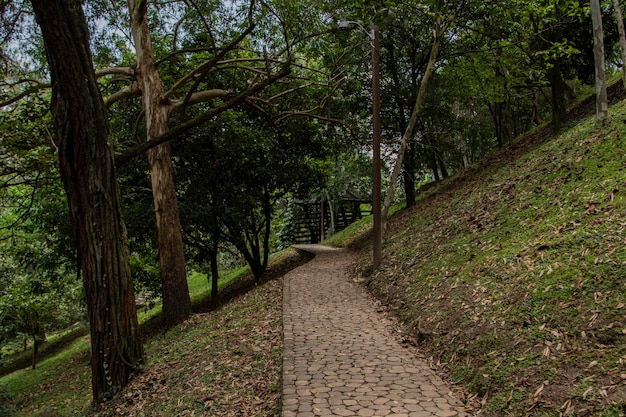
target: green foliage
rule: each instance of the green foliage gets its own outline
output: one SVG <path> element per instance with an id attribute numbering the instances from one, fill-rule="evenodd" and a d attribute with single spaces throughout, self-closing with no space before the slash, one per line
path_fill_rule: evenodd
<path id="1" fill-rule="evenodd" d="M 295 234 L 296 230 L 296 223 L 298 216 L 298 206 L 295 204 L 287 203 L 287 207 L 282 218 L 282 224 L 277 233 L 277 239 L 276 246 L 279 251 L 287 248 L 296 243 L 296 238 Z"/>
<path id="2" fill-rule="evenodd" d="M 209 253 L 228 238 L 260 266 L 267 251 L 290 244 L 293 212 L 287 209 L 279 237 L 265 239 L 284 196 L 340 199 L 347 191 L 365 195 L 371 190 L 369 153 L 370 81 L 369 37 L 360 31 L 338 32 L 333 23 L 337 17 L 361 22 L 366 31 L 374 22 L 382 28 L 383 114 L 386 149 L 392 151 L 413 104 L 431 44 L 433 10 L 450 19 L 460 2 L 434 1 L 401 4 L 393 1 L 310 1 L 226 2 L 205 0 L 148 4 L 153 46 L 165 88 L 171 88 L 193 70 L 214 58 L 251 23 L 256 29 L 211 67 L 188 78 L 188 84 L 167 96 L 173 103 L 193 93 L 217 88 L 237 92 L 256 82 L 288 56 L 292 59 L 292 76 L 254 96 L 173 144 L 179 197 L 188 253 L 197 266 L 205 266 Z M 536 329 L 544 317 L 548 326 L 570 316 L 588 316 L 588 312 L 561 306 L 570 298 L 596 299 L 619 310 L 619 302 L 603 298 L 620 284 L 613 263 L 622 261 L 622 238 L 614 229 L 613 213 L 621 208 L 620 193 L 612 192 L 614 200 L 606 203 L 607 190 L 619 190 L 619 170 L 612 162 L 623 160 L 619 140 L 604 140 L 613 155 L 601 161 L 577 155 L 559 165 L 535 166 L 543 180 L 558 183 L 549 199 L 540 197 L 544 184 L 494 171 L 485 192 L 474 200 L 474 207 L 491 202 L 481 213 L 465 213 L 443 221 L 445 233 L 429 226 L 436 213 L 427 212 L 413 226 L 416 234 L 440 237 L 440 241 L 413 247 L 412 262 L 421 261 L 432 247 L 436 262 L 427 262 L 420 273 L 425 285 L 411 284 L 406 287 L 428 299 L 429 293 L 449 284 L 454 299 L 457 288 L 468 284 L 477 295 L 494 294 L 486 304 L 500 304 L 516 317 L 512 325 L 536 344 L 551 342 L 550 332 Z M 588 4 L 580 1 L 471 1 L 460 10 L 442 45 L 441 55 L 414 139 L 414 176 L 421 178 L 444 167 L 456 172 L 467 168 L 495 147 L 503 145 L 550 114 L 550 71 L 558 67 L 572 86 L 590 81 Z M 38 92 L 0 110 L 0 139 L 2 187 L 0 191 L 0 343 L 4 343 L 37 321 L 52 329 L 80 317 L 82 307 L 64 197 L 59 183 L 48 115 L 49 94 L 32 77 L 45 78 L 36 64 L 43 58 L 41 43 L 17 2 L 5 2 L 1 37 L 7 41 L 1 56 L 11 58 L 17 44 L 28 63 L 2 59 L 1 101 L 29 88 Z M 140 157 L 123 168 L 121 179 L 132 254 L 131 263 L 137 291 L 158 292 L 154 223 L 147 165 Z M 135 65 L 135 52 L 127 41 L 127 10 L 123 2 L 95 1 L 85 5 L 91 26 L 94 57 L 97 68 Z M 145 136 L 138 97 L 112 105 L 110 115 L 115 151 L 121 153 Z M 526 360 L 511 363 L 503 359 L 496 368 L 490 363 L 458 372 L 478 392 L 494 390 L 527 364 Z M 499 349 L 506 340 L 499 336 L 478 335 L 476 352 L 464 348 L 447 356 L 452 363 L 459 355 Z M 173 113 L 171 126 L 224 103 L 221 98 Z M 524 399 L 520 391 L 494 393 L 491 409 L 513 407 Z M 100 80 L 105 98 L 128 86 L 131 78 L 110 75 Z M 463 196 L 448 202 L 432 202 L 439 211 L 465 204 Z M 545 147 L 545 153 L 572 154 L 572 146 L 562 142 L 559 147 Z M 580 177 L 601 179 L 578 190 L 569 186 Z M 455 300 L 472 312 L 481 309 L 460 296 Z M 533 272 L 530 283 L 516 276 L 523 267 Z M 468 328 L 477 327 L 472 314 L 460 320 Z M 512 293 L 502 295 L 504 283 L 515 283 Z M 342 234 L 334 241 L 345 245 L 353 239 Z M 410 231 L 391 241 L 412 241 Z M 447 238 L 453 232 L 465 236 L 451 243 Z M 519 160 L 522 165 L 534 165 L 536 157 Z M 368 225 L 366 220 L 352 227 L 362 232 Z M 565 250 L 576 255 L 574 262 L 558 251 Z M 493 199 L 512 203 L 496 209 Z M 586 327 L 582 321 L 572 325 L 579 333 Z M 617 337 L 608 328 L 601 331 L 608 338 Z M 607 30 L 607 47 L 616 41 Z M 514 206 L 512 194 L 525 200 Z M 14 20 L 23 31 L 6 26 Z M 392 249 L 392 258 L 407 249 Z M 587 222 L 600 221 L 592 231 Z M 443 275 L 451 282 L 434 282 Z M 583 139 L 575 145 L 589 149 Z M 512 226 L 503 236 L 496 231 Z M 594 135 L 590 125 L 583 135 Z M 579 288 L 571 286 L 583 277 Z"/>
<path id="3" fill-rule="evenodd" d="M 160 274 L 158 260 L 155 252 L 147 253 L 132 252 L 130 258 L 130 263 L 132 279 L 133 279 L 134 290 L 137 295 L 146 295 L 150 298 L 147 302 L 152 302 L 151 298 L 158 297 L 161 293 L 161 289 Z"/>
<path id="4" fill-rule="evenodd" d="M 81 318 L 83 313 L 79 284 L 75 279 L 76 258 L 71 236 L 66 202 L 58 175 L 54 153 L 55 146 L 50 135 L 51 125 L 48 114 L 49 94 L 44 89 L 25 98 L 21 106 L 11 106 L 0 111 L 0 129 L 3 133 L 0 142 L 0 157 L 3 163 L 0 173 L 0 280 L 0 345 L 10 343 L 17 337 L 44 338 L 47 331 L 68 325 Z"/>
<path id="5" fill-rule="evenodd" d="M 371 194 L 372 184 L 372 162 L 370 157 L 358 152 L 346 152 L 339 155 L 336 155 L 332 161 L 327 162 L 328 180 L 323 190 L 324 196 L 334 201 L 339 201 L 344 197 L 351 194 L 357 196 L 367 196 Z"/>
<path id="6" fill-rule="evenodd" d="M 269 235 L 275 204 L 287 193 L 302 194 L 316 184 L 320 175 L 312 161 L 314 156 L 322 153 L 320 137 L 316 136 L 315 123 L 288 124 L 280 129 L 271 129 L 263 126 L 263 120 L 255 113 L 228 111 L 213 124 L 195 131 L 181 146 L 173 148 L 180 161 L 177 168 L 177 179 L 180 185 L 178 193 L 187 244 L 195 248 L 200 259 L 213 251 L 215 240 L 222 242 L 226 240 L 244 254 L 256 274 L 265 268 L 266 256 L 271 251 Z"/>

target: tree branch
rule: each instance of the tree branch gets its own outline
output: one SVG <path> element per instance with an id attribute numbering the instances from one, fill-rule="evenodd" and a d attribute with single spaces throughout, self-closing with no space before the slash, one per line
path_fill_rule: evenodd
<path id="1" fill-rule="evenodd" d="M 341 125 L 348 128 L 351 132 L 354 128 L 349 123 L 344 120 L 319 115 L 315 114 L 310 111 L 291 111 L 287 112 L 283 112 L 280 117 L 276 118 L 276 124 L 288 118 L 293 117 L 306 117 L 324 121 Z"/>
<path id="2" fill-rule="evenodd" d="M 260 91 L 269 85 L 290 74 L 291 70 L 289 63 L 285 63 L 281 71 L 254 85 L 233 97 L 229 100 L 221 105 L 214 108 L 171 129 L 164 134 L 141 144 L 129 150 L 116 158 L 117 165 L 120 166 L 128 162 L 137 156 L 154 147 L 178 137 L 192 128 L 196 127 L 206 122 L 216 116 L 242 102 L 248 97 Z"/>
<path id="3" fill-rule="evenodd" d="M 216 98 L 220 98 L 224 99 L 234 96 L 230 91 L 221 89 L 212 89 L 210 90 L 206 90 L 194 93 L 190 95 L 188 100 L 172 100 L 171 102 L 173 111 L 177 110 L 185 105 L 196 104 L 201 102 L 205 102 Z"/>
<path id="4" fill-rule="evenodd" d="M 239 36 L 232 41 L 224 48 L 212 59 L 201 64 L 176 83 L 165 93 L 164 98 L 168 98 L 174 94 L 181 87 L 191 80 L 195 78 L 198 74 L 202 74 L 207 72 L 221 60 L 223 59 L 226 54 L 237 47 L 249 33 L 253 31 L 255 26 L 252 22 Z M 201 77 L 196 80 L 193 87 L 189 92 L 193 92 L 202 78 Z"/>
<path id="5" fill-rule="evenodd" d="M 33 86 L 26 89 L 20 93 L 4 101 L 0 102 L 0 108 L 7 106 L 16 102 L 29 95 L 39 91 L 40 90 L 51 87 L 51 85 L 46 83 L 38 83 Z"/>
<path id="6" fill-rule="evenodd" d="M 135 82 L 130 85 L 114 93 L 107 98 L 104 102 L 105 107 L 108 109 L 112 104 L 125 98 L 140 94 L 140 91 Z"/>
<path id="7" fill-rule="evenodd" d="M 96 77 L 102 77 L 108 75 L 115 75 L 134 76 L 135 72 L 133 67 L 108 67 L 106 68 L 99 69 L 95 71 Z"/>

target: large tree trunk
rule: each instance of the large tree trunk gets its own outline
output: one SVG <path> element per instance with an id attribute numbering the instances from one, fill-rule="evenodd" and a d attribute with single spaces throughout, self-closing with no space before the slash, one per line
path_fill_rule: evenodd
<path id="1" fill-rule="evenodd" d="M 52 112 L 54 117 L 61 175 L 67 196 L 74 237 L 80 254 L 82 272 L 90 325 L 93 402 L 101 402 L 126 385 L 130 376 L 143 361 L 143 351 L 136 314 L 134 294 L 131 280 L 126 231 L 122 216 L 113 158 L 108 142 L 108 125 L 102 100 L 95 77 L 89 46 L 89 35 L 80 0 L 31 0 L 37 19 L 42 31 L 52 80 Z"/>
<path id="2" fill-rule="evenodd" d="M 169 145 L 165 143 L 149 150 L 148 157 L 150 166 L 153 198 L 157 226 L 163 307 L 163 322 L 165 326 L 172 326 L 189 317 L 192 311 L 187 282 L 183 242 Z M 141 91 L 146 122 L 147 141 L 156 138 L 168 131 L 168 120 L 171 106 L 164 96 L 163 86 L 158 73 L 150 36 L 147 17 L 147 1 L 127 0 L 131 18 L 131 27 L 137 55 L 137 68 L 136 72 L 137 82 Z"/>

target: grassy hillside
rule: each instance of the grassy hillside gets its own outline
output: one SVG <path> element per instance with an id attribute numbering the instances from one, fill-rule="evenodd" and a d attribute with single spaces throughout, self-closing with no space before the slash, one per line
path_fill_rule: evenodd
<path id="1" fill-rule="evenodd" d="M 490 416 L 624 416 L 626 407 L 626 102 L 613 103 L 608 124 L 597 125 L 594 116 L 584 117 L 557 135 L 548 128 L 538 129 L 475 166 L 423 192 L 417 206 L 400 212 L 387 224 L 383 266 L 368 279 L 370 289 L 386 302 L 406 326 L 406 341 L 429 350 L 433 363 L 449 373 L 449 379 L 465 387 L 468 393 L 466 400 Z M 356 269 L 365 275 L 370 260 L 369 248 Z"/>
<path id="2" fill-rule="evenodd" d="M 184 323 L 166 332 L 161 332 L 158 320 L 160 306 L 141 314 L 147 361 L 145 368 L 121 394 L 98 410 L 91 410 L 89 354 L 88 336 L 82 331 L 70 333 L 58 342 L 46 344 L 36 369 L 29 369 L 29 351 L 9 357 L 0 378 L 0 416 L 30 416 L 50 417 L 73 416 L 184 416 L 203 415 L 267 417 L 280 414 L 280 379 L 282 344 L 282 282 L 280 278 L 285 272 L 310 259 L 292 248 L 271 256 L 267 274 L 261 285 L 257 285 L 248 269 L 235 271 L 220 283 L 223 305 L 216 309 L 211 307 L 206 278 L 194 273 L 189 277 L 195 315 Z"/>

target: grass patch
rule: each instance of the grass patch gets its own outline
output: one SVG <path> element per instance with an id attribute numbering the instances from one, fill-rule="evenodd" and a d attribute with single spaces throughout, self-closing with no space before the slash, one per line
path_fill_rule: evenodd
<path id="1" fill-rule="evenodd" d="M 89 358 L 89 345 L 87 337 L 81 336 L 70 343 L 57 353 L 39 362 L 35 370 L 25 369 L 13 372 L 0 378 L 0 384 L 4 386 L 13 398 L 19 416 L 32 416 L 41 411 L 52 407 L 63 415 L 70 415 L 77 410 L 83 410 L 89 405 L 91 398 L 91 392 Z"/>

